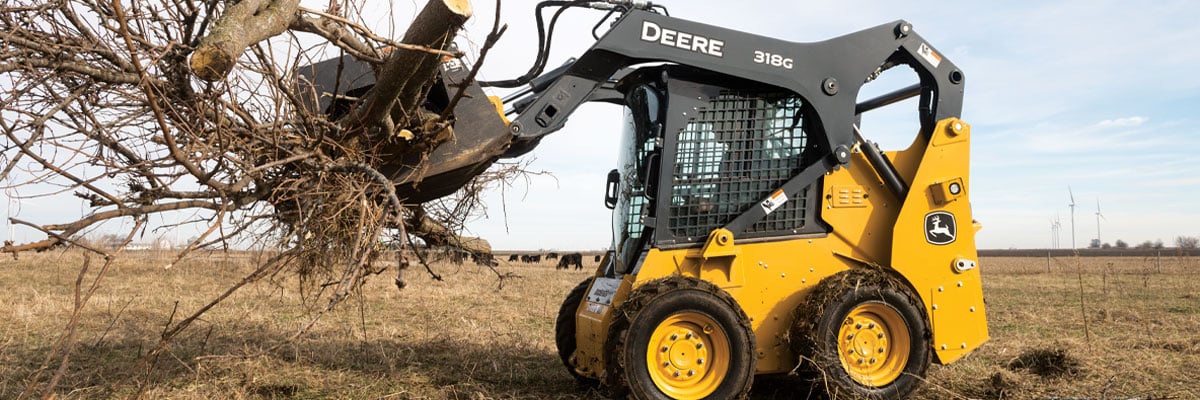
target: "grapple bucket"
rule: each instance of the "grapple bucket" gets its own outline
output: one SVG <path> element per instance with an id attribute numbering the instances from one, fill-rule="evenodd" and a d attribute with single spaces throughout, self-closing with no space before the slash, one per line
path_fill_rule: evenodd
<path id="1" fill-rule="evenodd" d="M 454 108 L 453 138 L 434 149 L 425 160 L 421 154 L 412 154 L 389 161 L 378 170 L 391 179 L 400 198 L 407 203 L 421 203 L 451 194 L 482 173 L 507 150 L 512 140 L 498 100 L 490 99 L 476 82 L 471 82 Z M 334 120 L 353 106 L 351 99 L 366 93 L 375 83 L 374 72 L 365 64 L 347 56 L 301 67 L 298 92 L 308 94 L 299 96 L 310 111 L 324 113 Z M 429 92 L 424 108 L 433 113 L 441 113 L 466 79 L 469 72 L 460 59 L 449 59 L 441 63 L 439 76 Z"/>

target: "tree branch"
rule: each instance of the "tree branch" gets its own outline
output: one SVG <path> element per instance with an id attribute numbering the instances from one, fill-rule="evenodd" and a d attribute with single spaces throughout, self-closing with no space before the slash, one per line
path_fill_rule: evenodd
<path id="1" fill-rule="evenodd" d="M 215 22 L 208 35 L 202 38 L 189 64 L 197 77 L 210 82 L 221 80 L 231 71 L 237 60 L 250 45 L 282 33 L 298 18 L 298 10 L 299 0 L 243 0 L 237 3 L 227 6 L 224 13 Z"/>

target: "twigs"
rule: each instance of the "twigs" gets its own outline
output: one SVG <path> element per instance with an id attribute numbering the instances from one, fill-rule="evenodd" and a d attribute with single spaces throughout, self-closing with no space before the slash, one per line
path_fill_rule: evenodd
<path id="1" fill-rule="evenodd" d="M 447 49 L 470 12 L 467 2 L 432 2 L 440 8 L 420 17 L 401 41 L 379 36 L 332 6 L 327 12 L 298 8 L 296 0 L 126 2 L 114 0 L 59 2 L 12 0 L 0 15 L 0 78 L 7 83 L 0 98 L 1 182 L 63 209 L 53 221 L 11 219 L 13 225 L 29 227 L 42 236 L 23 243 L 5 243 L 2 252 L 40 251 L 72 245 L 104 259 L 102 268 L 81 268 L 93 282 L 77 281 L 73 315 L 41 368 L 35 372 L 25 396 L 52 395 L 65 373 L 76 338 L 73 330 L 108 267 L 140 233 L 189 229 L 201 234 L 187 240 L 166 267 L 177 265 L 195 250 L 206 246 L 279 248 L 281 253 L 257 264 L 255 270 L 191 313 L 183 307 L 168 322 L 132 371 L 141 373 L 197 319 L 236 291 L 263 278 L 300 279 L 302 288 L 329 300 L 293 337 L 298 337 L 375 274 L 381 273 L 382 235 L 396 234 L 399 258 L 396 283 L 402 286 L 406 251 L 416 235 L 437 232 L 440 243 L 491 251 L 485 241 L 460 236 L 467 218 L 482 213 L 480 193 L 494 183 L 512 180 L 521 167 L 501 167 L 472 182 L 463 193 L 433 204 L 408 204 L 391 181 L 406 171 L 422 171 L 429 152 L 451 137 L 452 118 L 422 108 L 443 58 L 463 54 Z M 356 58 L 381 63 L 374 90 L 350 94 L 360 102 L 336 115 L 305 107 L 317 92 L 300 90 L 296 71 L 313 57 L 294 35 L 261 42 L 262 33 L 290 29 L 317 33 Z M 199 48 L 228 48 L 233 60 L 218 79 L 190 67 Z M 469 83 L 503 29 L 498 20 L 465 85 Z M 257 16 L 271 20 L 262 25 L 244 23 L 243 33 L 223 30 L 232 23 Z M 109 238 L 111 228 L 132 221 L 135 228 L 126 235 Z M 423 134 L 407 141 L 394 135 L 400 128 Z M 222 35 L 244 36 L 244 45 L 222 43 Z M 441 280 L 418 251 L 416 255 L 432 278 Z M 493 269 L 503 285 L 510 276 Z M 380 43 L 395 47 L 389 53 L 378 50 Z M 69 212 L 82 203 L 79 215 Z"/>
<path id="2" fill-rule="evenodd" d="M 106 327 L 105 329 L 92 345 L 92 347 L 98 347 L 103 341 L 116 323 L 123 315 L 125 311 L 129 306 L 134 301 L 135 297 L 131 297 L 118 311 Z"/>
<path id="3" fill-rule="evenodd" d="M 420 252 L 412 241 L 411 236 L 408 239 L 410 246 L 413 250 L 414 254 L 418 257 L 418 259 L 433 279 L 437 281 L 443 281 L 443 278 L 432 270 L 424 255 Z"/>
<path id="4" fill-rule="evenodd" d="M 402 43 L 377 35 L 361 25 L 336 15 L 316 10 L 300 7 L 299 10 L 303 12 L 313 14 L 343 25 L 358 34 L 375 41 L 386 44 L 388 46 L 395 48 L 424 52 L 436 55 L 458 58 L 463 56 L 462 51 L 452 51 L 427 47 L 418 44 Z M 335 43 L 344 36 L 335 36 L 331 35 L 326 38 Z"/>
<path id="5" fill-rule="evenodd" d="M 198 309 L 189 316 L 172 326 L 168 323 L 164 328 L 159 340 L 136 364 L 131 370 L 135 373 L 151 364 L 158 354 L 167 349 L 174 338 L 206 312 L 243 287 L 264 277 L 276 269 L 281 267 L 295 256 L 294 252 L 289 251 L 278 254 L 260 265 L 252 272 L 246 276 L 240 281 L 223 292 L 208 303 Z M 119 381 L 114 386 L 121 386 L 125 381 Z"/>
<path id="6" fill-rule="evenodd" d="M 55 354 L 60 354 L 59 365 L 54 374 L 41 390 L 43 399 L 54 397 L 54 389 L 65 373 L 68 364 L 76 343 L 76 331 L 85 306 L 99 287 L 102 280 L 112 264 L 114 257 L 106 254 L 101 268 L 96 274 L 86 291 L 82 290 L 83 282 L 91 263 L 91 256 L 85 253 L 83 262 L 74 284 L 74 301 L 72 314 L 64 328 L 63 333 L 47 355 L 41 367 L 35 372 L 26 388 L 18 398 L 25 398 L 32 395 L 40 381 L 41 373 L 47 369 L 51 360 Z M 143 227 L 145 220 L 140 218 L 126 237 L 125 244 L 131 241 L 138 230 Z"/>
<path id="7" fill-rule="evenodd" d="M 1085 340 L 1089 347 L 1091 346 L 1091 341 L 1090 332 L 1086 308 L 1084 287 L 1082 277 L 1082 271 L 1081 267 L 1076 269 L 1077 274 L 1079 289 L 1080 310 L 1081 312 L 1080 316 L 1082 320 L 1085 334 Z"/>
<path id="8" fill-rule="evenodd" d="M 440 117 L 441 120 L 448 120 L 451 114 L 464 94 L 470 83 L 474 81 L 488 53 L 507 29 L 507 24 L 501 25 L 500 21 L 501 11 L 501 0 L 496 0 L 495 14 L 493 26 L 485 41 L 478 58 L 464 81 L 459 83 L 457 90 L 443 111 Z"/>
<path id="9" fill-rule="evenodd" d="M 523 277 L 512 272 L 507 272 L 502 274 L 496 269 L 494 265 L 489 264 L 485 264 L 486 267 L 494 273 L 497 277 L 497 290 L 502 290 L 506 279 L 516 279 Z"/>

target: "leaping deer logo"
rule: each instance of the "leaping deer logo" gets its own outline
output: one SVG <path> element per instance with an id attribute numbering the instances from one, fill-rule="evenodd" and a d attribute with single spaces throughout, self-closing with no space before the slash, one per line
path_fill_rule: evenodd
<path id="1" fill-rule="evenodd" d="M 956 230 L 954 218 L 952 214 L 945 212 L 934 212 L 927 215 L 925 227 L 926 231 L 926 238 L 929 243 L 941 245 L 948 244 L 954 241 L 956 237 Z"/>

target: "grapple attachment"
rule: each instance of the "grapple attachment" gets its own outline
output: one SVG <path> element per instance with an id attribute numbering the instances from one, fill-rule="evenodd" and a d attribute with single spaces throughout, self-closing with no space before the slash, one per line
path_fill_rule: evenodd
<path id="1" fill-rule="evenodd" d="M 421 203 L 451 194 L 482 173 L 507 150 L 512 140 L 498 100 L 487 96 L 476 82 L 471 81 L 454 109 L 453 137 L 432 150 L 427 157 L 422 154 L 410 153 L 387 162 L 378 169 L 394 183 L 398 196 L 407 203 Z M 304 107 L 313 113 L 323 113 L 331 120 L 335 120 L 355 106 L 356 99 L 367 92 L 375 83 L 375 74 L 369 66 L 348 56 L 301 67 L 298 88 Z M 448 58 L 440 64 L 440 73 L 430 89 L 423 108 L 430 113 L 441 114 L 462 83 L 466 81 L 469 70 L 460 59 Z"/>

